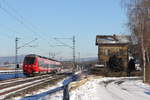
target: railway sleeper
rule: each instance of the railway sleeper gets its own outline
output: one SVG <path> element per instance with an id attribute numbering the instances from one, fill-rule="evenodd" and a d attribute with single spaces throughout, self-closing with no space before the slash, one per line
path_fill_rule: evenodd
<path id="1" fill-rule="evenodd" d="M 54 85 L 57 85 L 55 84 L 66 76 L 63 75 L 61 76 L 60 76 L 51 80 L 46 80 L 45 82 L 41 83 L 38 84 L 27 88 L 13 93 L 12 94 L 5 97 L 5 99 L 10 99 L 11 100 L 11 98 L 21 96 L 21 97 L 25 97 L 27 93 L 28 94 L 33 94 L 33 92 L 37 91 L 44 88 L 50 87 Z"/>

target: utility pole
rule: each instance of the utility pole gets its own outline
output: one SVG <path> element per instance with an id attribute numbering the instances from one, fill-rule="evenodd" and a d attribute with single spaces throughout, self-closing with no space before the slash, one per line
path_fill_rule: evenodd
<path id="1" fill-rule="evenodd" d="M 49 51 L 49 58 L 51 58 L 51 55 Z"/>
<path id="2" fill-rule="evenodd" d="M 16 64 L 15 69 L 15 74 L 16 72 L 15 76 L 18 77 L 17 72 L 19 71 L 17 71 L 19 67 L 18 60 L 18 49 L 28 46 L 30 46 L 28 45 L 36 40 L 38 39 L 36 38 L 33 40 L 27 43 L 26 43 L 19 47 L 18 44 L 18 42 L 19 38 L 17 36 L 15 39 L 15 66 Z M 30 47 L 32 47 L 31 45 Z"/>
<path id="3" fill-rule="evenodd" d="M 50 58 L 54 59 L 56 54 L 54 53 L 56 52 L 49 52 L 49 58 Z"/>
<path id="4" fill-rule="evenodd" d="M 73 51 L 73 60 L 74 66 L 76 69 L 76 62 L 75 49 L 75 36 L 73 36 L 73 49 L 72 47 Z"/>
<path id="5" fill-rule="evenodd" d="M 58 46 L 64 46 L 72 49 L 72 55 L 73 59 L 72 57 L 73 61 L 73 66 L 75 70 L 76 68 L 76 58 L 75 45 L 76 39 L 75 41 L 75 36 L 71 37 L 73 38 L 54 38 L 55 40 L 61 44 L 63 45 L 55 45 Z M 59 40 L 62 39 L 68 39 L 72 40 L 72 45 L 71 46 Z"/>
<path id="6" fill-rule="evenodd" d="M 78 52 L 78 63 L 80 63 L 80 52 Z"/>
<path id="7" fill-rule="evenodd" d="M 18 71 L 17 71 L 19 66 L 18 65 L 18 39 L 20 38 L 16 37 L 15 42 L 15 74 L 16 72 L 15 77 L 18 77 Z"/>
<path id="8" fill-rule="evenodd" d="M 16 68 L 17 70 L 18 60 L 18 39 L 20 38 L 16 37 L 15 42 L 15 62 Z"/>

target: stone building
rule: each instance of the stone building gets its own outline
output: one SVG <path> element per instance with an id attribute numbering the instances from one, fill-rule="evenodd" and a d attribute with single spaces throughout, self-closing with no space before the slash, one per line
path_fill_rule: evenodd
<path id="1" fill-rule="evenodd" d="M 128 50 L 130 41 L 130 37 L 129 36 L 119 35 L 97 35 L 96 38 L 96 44 L 98 47 L 98 63 L 103 65 L 106 66 L 107 66 L 107 63 L 110 57 L 110 56 L 115 55 L 119 58 L 121 58 L 123 62 L 123 67 L 125 68 L 127 67 L 128 59 Z"/>

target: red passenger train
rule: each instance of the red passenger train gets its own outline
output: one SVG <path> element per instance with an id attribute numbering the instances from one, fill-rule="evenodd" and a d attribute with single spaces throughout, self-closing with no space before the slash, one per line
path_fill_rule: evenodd
<path id="1" fill-rule="evenodd" d="M 61 71 L 61 66 L 62 66 L 61 62 L 55 60 L 50 58 L 44 57 L 38 55 L 32 54 L 28 54 L 30 55 L 25 56 L 23 64 L 23 70 L 24 74 L 28 75 L 32 75 L 44 73 L 53 73 Z"/>

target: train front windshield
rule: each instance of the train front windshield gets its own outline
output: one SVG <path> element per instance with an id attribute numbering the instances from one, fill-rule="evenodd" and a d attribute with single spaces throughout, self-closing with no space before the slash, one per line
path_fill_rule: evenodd
<path id="1" fill-rule="evenodd" d="M 35 60 L 35 57 L 25 57 L 24 62 L 24 64 L 34 64 Z"/>

